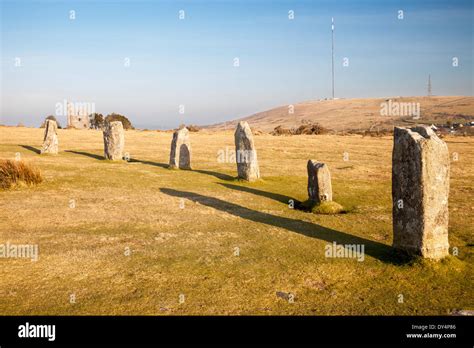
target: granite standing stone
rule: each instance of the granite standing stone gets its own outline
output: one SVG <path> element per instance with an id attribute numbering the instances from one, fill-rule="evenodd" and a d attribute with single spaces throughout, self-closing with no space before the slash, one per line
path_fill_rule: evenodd
<path id="1" fill-rule="evenodd" d="M 45 128 L 43 145 L 41 150 L 41 154 L 46 153 L 53 154 L 57 154 L 58 152 L 58 144 L 57 125 L 56 121 L 47 119 L 45 124 Z"/>
<path id="2" fill-rule="evenodd" d="M 169 167 L 172 168 L 186 169 L 191 170 L 191 146 L 189 137 L 189 133 L 188 129 L 184 127 L 184 128 L 178 130 L 173 133 L 173 137 L 171 145 Z"/>
<path id="3" fill-rule="evenodd" d="M 122 160 L 125 140 L 124 139 L 124 131 L 123 127 L 122 122 L 118 121 L 114 121 L 112 122 L 106 122 L 106 124 L 103 132 L 104 144 L 104 153 L 105 159 L 112 160 Z"/>
<path id="4" fill-rule="evenodd" d="M 318 162 L 313 160 L 309 160 L 307 164 L 308 180 L 308 184 L 307 188 L 308 192 L 309 200 L 315 203 L 315 204 L 319 204 L 324 201 L 332 201 L 332 190 L 331 177 L 330 172 L 328 166 L 324 163 Z"/>
<path id="5" fill-rule="evenodd" d="M 234 136 L 235 140 L 235 145 L 237 168 L 239 178 L 249 181 L 253 181 L 259 179 L 260 175 L 256 151 L 251 130 L 247 122 L 242 121 L 238 123 Z"/>
<path id="6" fill-rule="evenodd" d="M 399 249 L 431 259 L 439 259 L 449 254 L 448 231 L 448 206 L 450 167 L 449 153 L 446 143 L 439 138 L 430 127 L 421 127 L 406 128 L 394 127 L 394 143 L 392 159 L 393 240 L 393 247 Z"/>

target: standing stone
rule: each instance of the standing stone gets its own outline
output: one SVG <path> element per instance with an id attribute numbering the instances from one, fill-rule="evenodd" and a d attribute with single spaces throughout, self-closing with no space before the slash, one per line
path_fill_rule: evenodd
<path id="1" fill-rule="evenodd" d="M 319 204 L 325 201 L 332 201 L 332 190 L 331 177 L 330 172 L 328 166 L 324 163 L 318 162 L 313 160 L 309 160 L 307 164 L 308 180 L 308 187 L 307 185 L 309 200 L 314 203 Z"/>
<path id="2" fill-rule="evenodd" d="M 393 243 L 394 248 L 401 249 L 411 254 L 421 255 L 426 258 L 439 259 L 449 254 L 448 231 L 448 207 L 449 185 L 449 154 L 447 146 L 433 131 L 430 127 L 420 126 L 408 129 L 395 127 L 394 132 L 394 143 L 392 159 Z"/>
<path id="3" fill-rule="evenodd" d="M 237 165 L 238 177 L 245 180 L 252 181 L 259 179 L 260 175 L 256 151 L 251 130 L 247 122 L 242 121 L 238 123 L 234 136 L 235 140 L 236 161 Z"/>
<path id="4" fill-rule="evenodd" d="M 41 150 L 41 154 L 45 153 L 56 154 L 58 153 L 58 144 L 57 125 L 56 121 L 47 119 L 49 120 L 46 120 L 44 138 L 43 145 Z"/>
<path id="5" fill-rule="evenodd" d="M 112 160 L 123 160 L 124 140 L 124 132 L 122 122 L 118 121 L 114 121 L 112 122 L 106 122 L 105 127 L 103 132 L 104 144 L 104 153 L 105 159 Z"/>
<path id="6" fill-rule="evenodd" d="M 189 132 L 187 128 L 183 127 L 173 133 L 173 137 L 171 145 L 169 167 L 172 168 L 186 169 L 191 170 L 191 146 L 189 138 Z"/>

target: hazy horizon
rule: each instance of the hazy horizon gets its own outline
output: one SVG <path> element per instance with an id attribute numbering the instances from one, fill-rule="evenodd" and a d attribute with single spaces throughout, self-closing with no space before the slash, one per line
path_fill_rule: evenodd
<path id="1" fill-rule="evenodd" d="M 19 123 L 37 127 L 48 114 L 55 114 L 55 105 L 65 100 L 93 103 L 96 111 L 105 115 L 114 112 L 125 115 L 139 128 L 172 128 L 181 123 L 207 125 L 247 116 L 283 105 L 331 97 L 331 17 L 335 18 L 335 96 L 341 98 L 378 98 L 394 96 L 423 96 L 427 94 L 428 75 L 431 74 L 433 95 L 473 96 L 472 55 L 473 7 L 471 1 L 360 1 L 356 3 L 348 1 L 283 1 L 273 2 L 236 0 L 232 1 L 105 1 L 101 2 L 21 1 L 1 1 L 1 100 L 0 123 L 15 125 Z M 65 116 L 58 116 L 60 123 L 65 125 Z M 239 58 L 239 67 L 234 66 L 235 58 Z M 399 10 L 403 10 L 403 19 L 399 19 Z M 344 58 L 348 58 L 348 66 L 343 66 Z M 184 114 L 180 114 L 180 105 L 184 105 Z M 459 65 L 452 66 L 455 57 Z"/>

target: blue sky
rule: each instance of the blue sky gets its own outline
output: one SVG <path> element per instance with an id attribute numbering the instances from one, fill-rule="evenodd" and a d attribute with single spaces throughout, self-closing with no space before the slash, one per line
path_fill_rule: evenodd
<path id="1" fill-rule="evenodd" d="M 474 17 L 472 1 L 449 0 L 443 1 L 360 1 L 252 1 L 246 0 L 194 1 L 21 1 L 1 0 L 1 123 L 38 125 L 46 115 L 55 113 L 55 104 L 64 100 L 95 103 L 96 111 L 105 114 L 116 112 L 128 116 L 135 125 L 151 128 L 171 128 L 181 123 L 206 124 L 237 118 L 282 105 L 331 96 L 331 17 L 335 18 L 335 56 L 336 98 L 425 95 L 428 75 L 432 77 L 433 95 L 473 95 L 473 29 Z M 459 58 L 459 67 L 452 67 L 453 56 Z M 178 19 L 180 9 L 185 11 L 185 20 Z M 399 9 L 404 11 L 404 20 L 397 19 Z M 349 58 L 349 67 L 343 67 L 343 57 Z M 239 58 L 240 67 L 233 66 L 235 56 Z M 294 10 L 295 19 L 290 20 L 287 13 Z M 21 67 L 15 66 L 16 57 L 21 58 Z M 123 66 L 126 58 L 130 58 L 130 67 Z M 75 11 L 75 20 L 69 18 L 71 9 Z M 184 105 L 184 114 L 179 113 L 179 105 Z"/>

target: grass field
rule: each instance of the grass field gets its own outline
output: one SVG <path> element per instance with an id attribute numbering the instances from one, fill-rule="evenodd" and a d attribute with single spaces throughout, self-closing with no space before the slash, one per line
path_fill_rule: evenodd
<path id="1" fill-rule="evenodd" d="M 233 132 L 191 133 L 193 171 L 167 170 L 171 132 L 126 131 L 125 148 L 132 161 L 116 163 L 103 160 L 102 134 L 98 131 L 59 130 L 60 152 L 57 156 L 38 154 L 43 134 L 43 129 L 0 127 L 0 159 L 14 159 L 16 153 L 41 169 L 45 180 L 40 185 L 0 191 L 0 243 L 39 244 L 39 260 L 35 262 L 27 259 L 0 259 L 0 315 L 76 314 L 123 315 L 129 314 L 162 315 L 254 314 L 259 315 L 396 315 L 448 314 L 455 309 L 474 309 L 473 273 L 474 139 L 466 137 L 446 137 L 450 153 L 458 153 L 458 160 L 451 163 L 450 227 L 450 246 L 458 249 L 459 255 L 436 262 L 417 260 L 404 264 L 392 250 L 391 187 L 391 137 L 375 138 L 356 136 L 307 136 L 277 137 L 262 135 L 255 138 L 263 181 L 252 183 L 237 182 L 235 163 L 218 163 L 218 151 L 233 150 Z M 333 182 L 334 199 L 348 209 L 350 213 L 337 215 L 316 215 L 288 208 L 288 200 L 306 200 L 306 163 L 309 158 L 329 163 Z M 325 257 L 325 246 L 334 242 L 338 244 L 365 244 L 365 260 Z M 349 153 L 349 162 L 343 159 L 343 152 Z"/>

